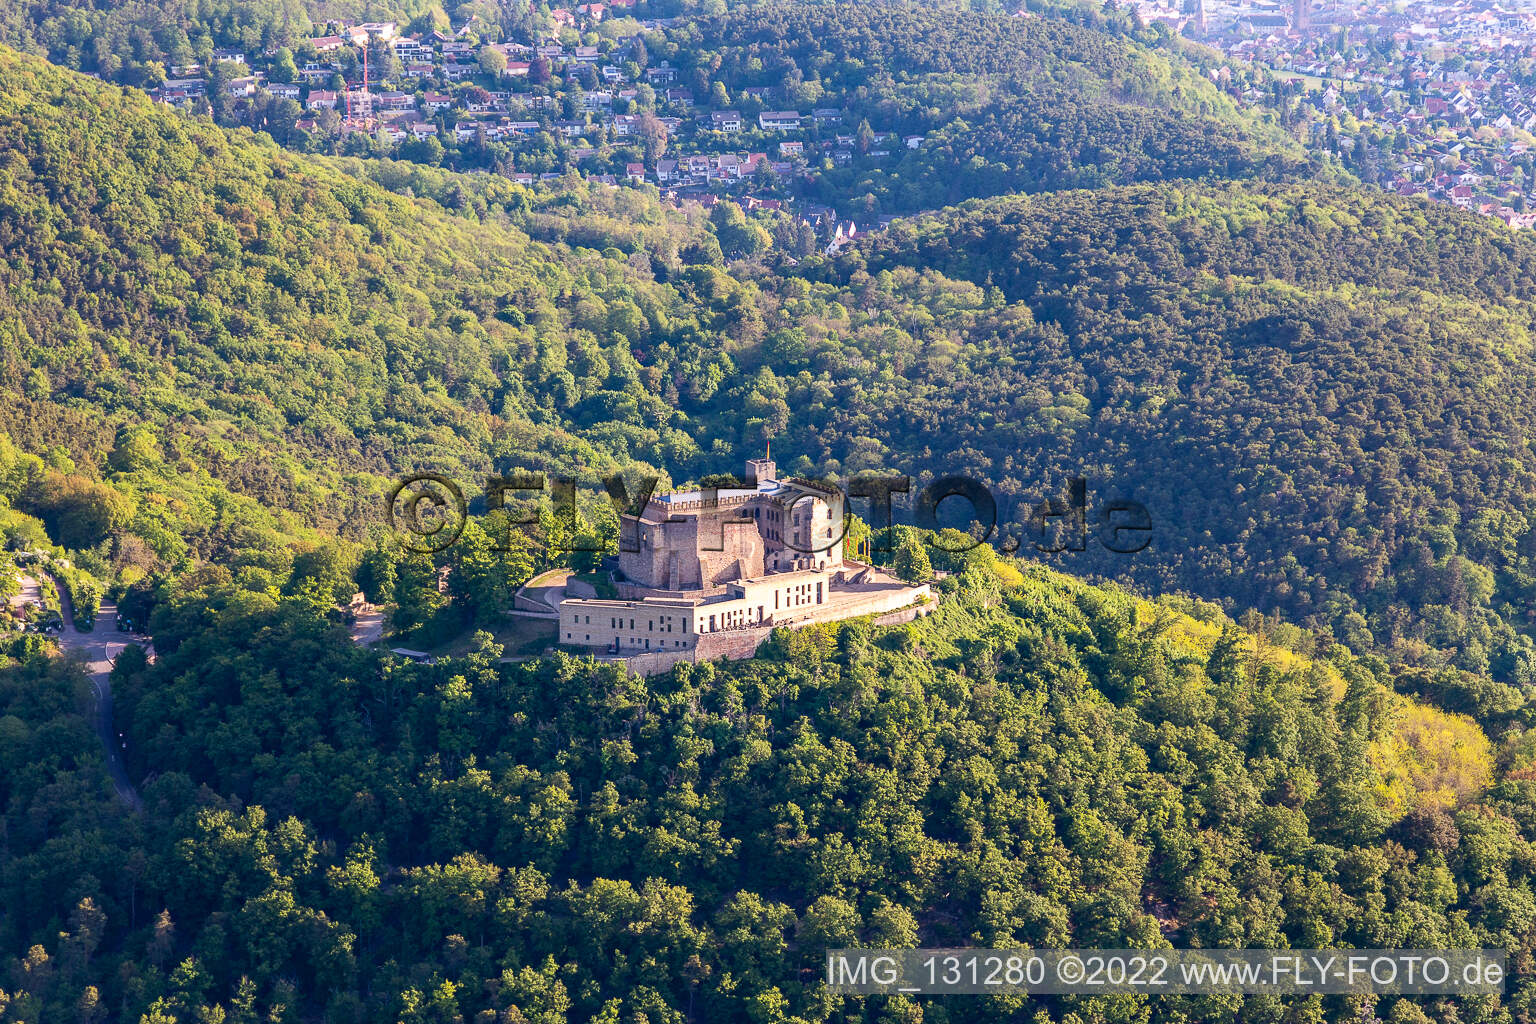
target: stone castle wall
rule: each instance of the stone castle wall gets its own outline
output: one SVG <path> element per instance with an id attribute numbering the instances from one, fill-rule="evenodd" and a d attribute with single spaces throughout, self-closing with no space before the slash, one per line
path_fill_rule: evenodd
<path id="1" fill-rule="evenodd" d="M 668 671 L 677 664 L 718 660 L 744 660 L 752 657 L 772 631 L 772 627 L 754 627 L 701 635 L 694 649 L 648 652 L 627 656 L 622 659 L 629 669 L 642 676 L 656 675 Z"/>
<path id="2" fill-rule="evenodd" d="M 664 650 L 624 656 L 622 660 L 635 673 L 646 676 L 662 673 L 681 663 L 720 660 L 742 660 L 751 658 L 777 625 L 728 630 L 699 635 L 695 648 L 673 651 Z M 877 625 L 895 625 L 911 621 L 934 610 L 931 591 L 924 586 L 908 590 L 882 592 L 844 600 L 822 606 L 779 626 L 792 629 L 864 615 L 877 615 Z M 929 598 L 928 604 L 916 604 L 920 597 Z"/>
<path id="3" fill-rule="evenodd" d="M 728 517 L 723 513 L 660 523 L 624 523 L 624 543 L 619 554 L 619 567 L 627 580 L 643 587 L 674 591 L 714 587 L 744 577 L 761 576 L 764 572 L 764 546 L 755 521 Z"/>

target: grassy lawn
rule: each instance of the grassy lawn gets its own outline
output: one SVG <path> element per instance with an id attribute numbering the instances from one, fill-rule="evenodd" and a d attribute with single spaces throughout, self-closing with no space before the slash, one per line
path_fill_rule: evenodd
<path id="1" fill-rule="evenodd" d="M 503 623 L 489 630 L 497 642 L 504 647 L 503 657 L 523 657 L 536 656 L 555 644 L 557 633 L 557 623 L 553 621 L 514 616 L 508 616 Z M 469 652 L 476 629 L 469 629 L 445 643 L 425 649 L 434 657 L 461 656 Z"/>
<path id="2" fill-rule="evenodd" d="M 589 573 L 573 574 L 571 579 L 588 584 L 596 591 L 598 597 L 602 599 L 618 599 L 618 591 L 609 573 L 587 572 Z"/>
<path id="3" fill-rule="evenodd" d="M 558 567 L 541 572 L 524 585 L 530 588 L 542 586 L 553 585 L 562 581 L 571 575 L 571 569 L 563 567 Z"/>

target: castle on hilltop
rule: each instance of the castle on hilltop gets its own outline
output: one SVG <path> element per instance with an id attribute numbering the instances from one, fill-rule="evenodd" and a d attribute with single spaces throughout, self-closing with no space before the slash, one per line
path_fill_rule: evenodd
<path id="1" fill-rule="evenodd" d="M 642 670 L 660 670 L 680 661 L 750 656 L 770 630 L 869 614 L 884 614 L 929 600 L 928 586 L 911 587 L 872 567 L 843 558 L 843 497 L 835 489 L 800 479 L 780 480 L 772 460 L 749 459 L 745 487 L 692 490 L 653 496 L 639 515 L 621 515 L 616 581 L 619 599 L 565 598 L 559 607 L 561 645 L 624 658 Z"/>
<path id="2" fill-rule="evenodd" d="M 775 464 L 766 458 L 747 461 L 747 487 L 717 490 L 711 495 L 699 490 L 662 495 L 649 502 L 640 517 L 622 517 L 619 568 L 625 579 L 638 588 L 675 592 L 716 588 L 735 581 L 757 579 L 768 574 L 810 570 L 836 570 L 842 567 L 841 522 L 841 499 L 834 491 L 804 481 L 778 481 Z"/>

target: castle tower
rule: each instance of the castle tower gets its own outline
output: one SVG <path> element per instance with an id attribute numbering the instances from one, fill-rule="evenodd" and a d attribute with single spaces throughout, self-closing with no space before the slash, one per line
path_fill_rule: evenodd
<path id="1" fill-rule="evenodd" d="M 1304 34 L 1309 29 L 1310 0 L 1294 0 L 1293 27 L 1298 33 Z"/>
<path id="2" fill-rule="evenodd" d="M 760 485 L 765 482 L 777 481 L 776 465 L 769 457 L 746 460 L 746 477 L 749 483 Z"/>

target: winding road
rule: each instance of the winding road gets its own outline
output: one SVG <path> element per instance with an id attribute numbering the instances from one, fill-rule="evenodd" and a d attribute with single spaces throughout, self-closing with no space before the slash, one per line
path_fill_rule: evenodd
<path id="1" fill-rule="evenodd" d="M 63 626 L 58 638 L 62 651 L 80 660 L 92 686 L 94 725 L 104 748 L 109 774 L 118 797 L 135 811 L 142 810 L 142 802 L 131 782 L 122 757 L 123 743 L 113 726 L 113 700 L 110 675 L 114 658 L 128 645 L 141 643 L 134 635 L 116 630 L 116 605 L 104 601 L 99 609 L 95 631 L 85 634 L 75 627 L 69 591 L 54 580 L 60 598 Z M 21 581 L 24 590 L 37 587 L 37 581 L 24 576 Z M 152 646 L 146 645 L 147 653 L 153 654 Z M 102 628 L 108 624 L 113 628 Z"/>

